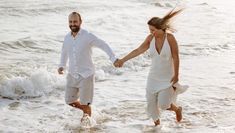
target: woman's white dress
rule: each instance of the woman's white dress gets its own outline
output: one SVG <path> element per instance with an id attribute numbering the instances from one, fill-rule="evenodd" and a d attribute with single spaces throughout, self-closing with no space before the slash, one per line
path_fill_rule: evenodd
<path id="1" fill-rule="evenodd" d="M 149 50 L 150 54 L 151 59 L 152 57 L 152 62 L 148 76 L 147 85 L 147 91 L 154 93 L 156 93 L 164 89 L 171 87 L 172 83 L 171 85 L 170 81 L 174 74 L 174 68 L 170 45 L 169 44 L 167 38 L 167 33 L 161 50 L 159 54 L 157 51 L 155 45 L 155 38 L 153 38 L 150 44 Z"/>
<path id="2" fill-rule="evenodd" d="M 147 105 L 147 111 L 150 117 L 155 121 L 159 119 L 160 113 L 160 109 L 164 110 L 170 107 L 171 103 L 175 103 L 177 95 L 176 91 L 172 88 L 172 84 L 170 81 L 172 78 L 174 74 L 174 66 L 171 51 L 171 49 L 167 39 L 167 33 L 161 50 L 160 53 L 157 52 L 155 44 L 155 38 L 153 38 L 150 44 L 149 50 L 151 59 L 152 59 L 152 62 L 148 76 L 147 83 L 146 91 Z"/>

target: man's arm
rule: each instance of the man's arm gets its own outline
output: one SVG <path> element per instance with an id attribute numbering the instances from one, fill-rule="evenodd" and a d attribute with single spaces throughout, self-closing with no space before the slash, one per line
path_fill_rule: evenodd
<path id="1" fill-rule="evenodd" d="M 90 39 L 91 39 L 91 43 L 92 45 L 97 47 L 103 50 L 109 57 L 109 59 L 113 62 L 111 63 L 116 63 L 114 62 L 118 59 L 115 57 L 115 55 L 109 45 L 104 41 L 96 37 L 95 35 L 91 34 Z"/>
<path id="2" fill-rule="evenodd" d="M 68 53 L 65 46 L 65 41 L 64 41 L 61 52 L 60 64 L 59 65 L 58 72 L 59 74 L 63 74 L 63 72 L 66 67 L 67 62 L 68 58 Z"/>

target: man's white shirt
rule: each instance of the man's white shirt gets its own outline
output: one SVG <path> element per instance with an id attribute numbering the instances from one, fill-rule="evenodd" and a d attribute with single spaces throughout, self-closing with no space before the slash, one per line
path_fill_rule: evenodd
<path id="1" fill-rule="evenodd" d="M 59 67 L 63 67 L 65 69 L 67 62 L 68 58 L 69 60 L 69 68 L 68 73 L 72 75 L 73 77 L 78 78 L 80 74 L 83 78 L 87 78 L 95 73 L 95 68 L 91 57 L 92 51 L 92 47 L 95 46 L 103 50 L 108 55 L 110 60 L 114 63 L 117 58 L 115 56 L 112 50 L 107 43 L 106 43 L 102 40 L 98 38 L 93 34 L 81 28 L 75 37 L 72 36 L 71 32 L 70 32 L 65 36 L 62 48 L 60 64 Z"/>

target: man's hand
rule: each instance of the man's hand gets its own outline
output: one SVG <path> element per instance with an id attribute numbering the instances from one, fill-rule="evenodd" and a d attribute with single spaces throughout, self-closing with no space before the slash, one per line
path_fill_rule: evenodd
<path id="1" fill-rule="evenodd" d="M 63 67 L 59 67 L 61 68 L 58 68 L 58 72 L 59 74 L 63 74 L 64 73 L 63 70 L 64 70 Z"/>
<path id="2" fill-rule="evenodd" d="M 118 60 L 120 59 L 116 59 L 114 63 L 112 64 L 116 67 L 120 67 L 119 66 Z"/>
<path id="3" fill-rule="evenodd" d="M 118 59 L 114 62 L 114 66 L 117 67 L 122 67 L 124 63 L 122 59 Z"/>

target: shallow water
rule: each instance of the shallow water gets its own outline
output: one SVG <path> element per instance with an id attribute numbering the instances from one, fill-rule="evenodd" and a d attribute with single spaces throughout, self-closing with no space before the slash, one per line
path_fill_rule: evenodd
<path id="1" fill-rule="evenodd" d="M 208 132 L 222 132 L 231 133 L 235 131 L 234 121 L 235 92 L 235 62 L 234 58 L 235 46 L 234 8 L 235 2 L 231 0 L 224 1 L 216 0 L 170 0 L 139 0 L 87 1 L 83 0 L 77 1 L 67 1 L 51 0 L 47 1 L 29 0 L 22 2 L 14 0 L 1 0 L 0 5 L 0 38 L 0 122 L 0 132 L 108 132 L 112 133 L 127 132 L 161 132 L 165 133 L 174 132 L 191 132 L 195 133 Z M 83 28 L 89 30 L 109 43 L 117 56 L 121 57 L 140 45 L 148 33 L 147 21 L 153 16 L 162 16 L 176 6 L 185 7 L 184 12 L 175 19 L 174 25 L 178 31 L 175 35 L 179 44 L 181 61 L 180 74 L 180 80 L 182 84 L 187 84 L 191 87 L 187 92 L 179 96 L 178 102 L 183 108 L 183 119 L 181 123 L 175 122 L 174 113 L 166 111 L 162 113 L 161 120 L 162 126 L 156 128 L 146 114 L 145 85 L 150 63 L 148 53 L 127 62 L 123 68 L 115 69 L 102 51 L 94 48 L 93 57 L 96 68 L 96 76 L 95 93 L 93 106 L 93 117 L 98 124 L 90 129 L 84 129 L 80 127 L 81 112 L 66 105 L 64 99 L 65 75 L 61 76 L 56 73 L 59 60 L 61 47 L 64 36 L 69 30 L 67 23 L 67 15 L 72 11 L 77 10 L 81 12 L 83 20 Z"/>

